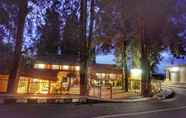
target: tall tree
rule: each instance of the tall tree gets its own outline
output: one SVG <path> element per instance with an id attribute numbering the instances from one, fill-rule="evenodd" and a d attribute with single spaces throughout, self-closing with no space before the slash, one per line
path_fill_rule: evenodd
<path id="1" fill-rule="evenodd" d="M 131 12 L 130 13 L 134 15 L 136 19 L 136 21 L 137 33 L 140 45 L 141 65 L 142 71 L 143 69 L 142 78 L 142 95 L 147 96 L 149 96 L 151 92 L 151 85 L 150 87 L 151 79 L 150 80 L 153 67 L 156 63 L 160 61 L 160 52 L 166 49 L 167 48 L 169 48 L 175 53 L 174 49 L 178 52 L 183 52 L 183 49 L 182 44 L 184 44 L 179 42 L 182 40 L 178 36 L 179 31 L 178 30 L 177 31 L 178 27 L 172 24 L 175 24 L 170 20 L 175 13 L 176 9 L 176 0 L 161 1 L 161 0 L 154 1 L 150 1 L 144 0 L 143 1 L 131 0 L 126 3 Z M 133 9 L 130 8 L 136 5 L 138 6 Z M 173 42 L 176 45 L 172 45 Z M 179 55 L 182 53 L 176 53 Z M 181 48 L 177 48 L 177 46 L 179 47 Z"/>
<path id="2" fill-rule="evenodd" d="M 11 94 L 15 94 L 16 93 L 19 79 L 18 77 L 19 75 L 19 69 L 21 58 L 21 53 L 23 41 L 23 36 L 25 21 L 28 11 L 27 6 L 27 0 L 18 0 L 20 1 L 16 1 L 18 5 L 19 10 L 18 13 L 18 20 L 16 32 L 16 40 L 15 47 L 14 58 L 12 66 L 9 77 L 8 84 L 8 88 L 7 92 Z"/>
<path id="3" fill-rule="evenodd" d="M 94 44 L 94 35 L 95 21 L 95 15 L 96 1 L 94 0 L 90 0 L 90 8 L 89 12 L 90 20 L 89 18 L 90 24 L 89 22 L 89 26 L 88 30 L 89 28 L 88 37 L 88 46 L 89 50 L 88 48 L 90 56 L 89 59 L 92 63 L 96 63 L 96 47 L 95 49 L 96 46 Z"/>
<path id="4" fill-rule="evenodd" d="M 81 0 L 80 15 L 80 22 L 81 36 L 80 34 L 81 40 L 80 57 L 80 94 L 81 96 L 85 96 L 88 95 L 87 87 L 88 85 L 88 68 L 89 58 L 90 54 L 89 56 L 89 51 L 87 35 L 87 0 Z"/>
<path id="5" fill-rule="evenodd" d="M 120 0 L 116 1 L 102 1 L 104 6 L 100 11 L 101 12 L 100 14 L 101 18 L 99 18 L 101 21 L 100 25 L 98 25 L 98 27 L 102 28 L 97 31 L 101 32 L 99 36 L 100 38 L 100 36 L 106 39 L 106 42 L 100 41 L 103 42 L 103 45 L 110 43 L 108 46 L 110 46 L 114 48 L 115 53 L 114 53 L 118 58 L 117 57 L 117 62 L 119 62 L 119 66 L 121 67 L 123 71 L 122 82 L 122 87 L 127 93 L 128 91 L 128 68 L 127 64 L 128 60 L 128 56 L 127 49 L 133 32 L 132 29 L 132 16 L 129 12 L 124 3 L 124 1 Z M 108 35 L 111 38 L 109 39 L 108 40 Z M 102 47 L 100 48 L 104 48 L 106 47 Z"/>
<path id="6" fill-rule="evenodd" d="M 102 40 L 102 44 L 115 47 L 116 49 L 120 46 L 113 46 L 113 42 L 117 42 L 117 39 L 121 39 L 123 36 L 125 40 L 127 36 L 131 41 L 129 42 L 137 42 L 132 44 L 140 43 L 136 45 L 138 45 L 140 52 L 141 53 L 136 55 L 140 56 L 141 67 L 143 71 L 142 78 L 142 95 L 146 96 L 150 95 L 150 80 L 152 67 L 160 60 L 159 58 L 160 52 L 169 47 L 173 52 L 183 52 L 183 47 L 181 41 L 178 36 L 179 28 L 175 26 L 173 22 L 170 21 L 171 17 L 175 12 L 176 0 L 162 1 L 160 0 L 156 1 L 152 1 L 144 0 L 140 1 L 136 0 L 127 0 L 109 1 L 105 0 L 104 3 L 106 7 L 103 11 L 100 11 L 101 14 L 104 14 L 104 17 L 102 17 L 102 21 L 98 25 L 100 29 L 105 29 L 100 31 L 99 35 L 106 38 L 106 41 Z M 129 33 L 127 26 L 132 26 L 132 34 L 129 27 Z M 121 60 L 126 63 L 125 57 Z M 131 45 L 130 48 L 137 48 L 135 47 Z M 113 29 L 116 29 L 116 32 L 113 32 Z M 116 7 L 113 7 L 115 2 Z M 126 45 L 125 41 L 122 42 Z M 124 16 L 121 19 L 120 16 Z M 115 38 L 119 36 L 121 38 Z M 127 53 L 123 53 L 124 56 Z M 179 55 L 182 53 L 176 53 Z M 107 7 L 110 5 L 112 7 Z M 137 41 L 132 41 L 135 39 Z M 110 42 L 110 44 L 107 43 Z M 123 43 L 118 43 L 121 44 Z"/>

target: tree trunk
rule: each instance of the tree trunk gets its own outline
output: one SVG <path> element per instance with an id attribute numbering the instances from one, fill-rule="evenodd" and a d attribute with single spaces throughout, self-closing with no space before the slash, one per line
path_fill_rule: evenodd
<path id="1" fill-rule="evenodd" d="M 27 0 L 20 0 L 19 3 L 18 21 L 18 22 L 16 34 L 15 50 L 14 54 L 14 58 L 11 70 L 10 71 L 9 79 L 8 82 L 8 86 L 7 93 L 11 94 L 15 94 L 17 90 L 19 79 L 20 68 L 21 58 L 21 53 L 23 40 L 23 36 L 25 20 L 27 13 Z"/>
<path id="2" fill-rule="evenodd" d="M 145 97 L 149 97 L 151 94 L 151 86 L 150 71 L 150 67 L 148 63 L 148 60 L 144 58 L 145 59 L 141 59 L 142 63 L 142 68 L 143 72 L 142 77 L 142 95 Z"/>
<path id="3" fill-rule="evenodd" d="M 88 43 L 87 40 L 86 34 L 87 30 L 86 32 L 87 24 L 87 0 L 81 0 L 80 16 L 81 26 L 81 41 L 80 56 L 80 94 L 81 96 L 85 96 L 89 93 L 87 93 L 88 77 L 88 54 L 89 52 L 87 46 Z"/>
<path id="4" fill-rule="evenodd" d="M 138 22 L 139 28 L 140 39 L 141 47 L 141 68 L 143 72 L 142 74 L 141 89 L 141 94 L 145 97 L 146 97 L 150 96 L 151 92 L 150 73 L 150 67 L 148 57 L 147 51 L 147 47 L 144 35 L 145 33 L 144 20 L 143 18 L 139 18 Z"/>
<path id="5" fill-rule="evenodd" d="M 96 64 L 96 48 L 95 47 L 91 49 L 91 60 L 92 64 Z"/>
<path id="6" fill-rule="evenodd" d="M 90 56 L 91 59 L 90 59 L 92 63 L 96 63 L 95 60 L 95 48 L 92 48 L 93 33 L 94 24 L 94 20 L 95 16 L 94 18 L 95 13 L 94 8 L 95 10 L 95 0 L 91 0 L 90 16 L 90 22 L 89 29 L 88 44 L 88 48 Z"/>
<path id="7" fill-rule="evenodd" d="M 128 92 L 128 73 L 127 58 L 128 58 L 127 55 L 127 48 L 126 47 L 127 45 L 125 40 L 123 44 L 122 55 L 122 73 L 123 71 L 122 76 L 122 82 L 123 86 L 122 84 L 123 90 L 125 90 L 125 92 Z"/>
<path id="8" fill-rule="evenodd" d="M 69 92 L 71 87 L 72 81 L 72 77 L 67 78 L 70 80 L 68 80 L 68 84 L 67 91 Z"/>

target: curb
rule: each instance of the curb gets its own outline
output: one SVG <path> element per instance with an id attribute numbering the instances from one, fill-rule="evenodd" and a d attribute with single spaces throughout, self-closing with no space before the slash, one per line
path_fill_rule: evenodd
<path id="1" fill-rule="evenodd" d="M 74 98 L 76 99 L 68 98 L 70 99 L 65 98 L 67 99 L 31 99 L 27 98 L 29 99 L 25 99 L 21 98 L 23 99 L 7 98 L 9 99 L 0 99 L 0 104 L 55 104 L 70 103 L 80 103 L 80 99 Z"/>
<path id="2" fill-rule="evenodd" d="M 132 99 L 119 100 L 103 99 L 94 98 L 86 97 L 81 98 L 81 97 L 79 98 L 65 98 L 59 99 L 61 98 L 53 99 L 55 98 L 48 99 L 44 99 L 28 98 L 10 98 L 0 99 L 0 104 L 62 104 L 79 103 L 125 103 L 140 102 L 152 100 L 153 100 L 157 99 L 153 97 L 143 98 L 134 99 L 130 100 Z"/>
<path id="3" fill-rule="evenodd" d="M 108 102 L 115 103 L 128 103 L 141 102 L 153 100 L 156 100 L 156 98 L 151 97 L 147 97 L 145 98 L 135 99 L 129 100 L 131 99 L 121 100 L 108 100 Z"/>

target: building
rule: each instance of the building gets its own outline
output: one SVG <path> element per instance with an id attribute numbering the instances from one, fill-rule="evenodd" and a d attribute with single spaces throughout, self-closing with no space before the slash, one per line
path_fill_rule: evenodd
<path id="1" fill-rule="evenodd" d="M 177 65 L 173 66 L 168 66 L 166 69 L 166 80 L 167 82 L 180 83 L 186 83 L 186 65 Z"/>
<path id="2" fill-rule="evenodd" d="M 49 57 L 43 56 L 44 57 L 39 57 L 34 59 L 32 66 L 26 66 L 21 68 L 21 75 L 19 79 L 18 89 L 17 90 L 17 94 L 42 95 L 79 95 L 80 91 L 80 70 L 79 61 L 77 58 L 70 56 L 60 57 L 62 56 L 56 57 L 52 57 L 54 56 Z M 100 91 L 105 91 L 109 93 L 112 88 L 116 89 L 121 90 L 122 84 L 122 70 L 116 66 L 115 65 L 103 64 L 90 64 L 88 68 L 88 85 L 89 95 L 92 96 L 97 96 Z M 5 93 L 7 89 L 8 79 L 8 74 L 1 72 L 0 77 L 0 91 L 1 93 Z M 132 90 L 136 90 L 140 91 L 141 87 L 141 81 L 135 77 L 133 80 L 132 77 L 129 81 L 129 89 Z"/>

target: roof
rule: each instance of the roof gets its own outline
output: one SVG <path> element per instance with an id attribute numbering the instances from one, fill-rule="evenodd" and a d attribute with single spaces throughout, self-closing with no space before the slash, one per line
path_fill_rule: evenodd
<path id="1" fill-rule="evenodd" d="M 98 73 L 114 73 L 121 74 L 122 73 L 122 69 L 116 66 L 117 65 L 107 64 L 92 64 L 90 67 L 91 71 Z"/>
<path id="2" fill-rule="evenodd" d="M 58 56 L 39 56 L 34 59 L 36 60 L 35 63 L 51 64 L 64 65 L 81 65 L 79 64 L 80 62 L 79 56 L 75 55 L 60 55 Z M 116 66 L 117 65 L 109 64 L 90 64 L 89 67 L 90 71 L 100 73 L 122 73 L 122 69 Z"/>

